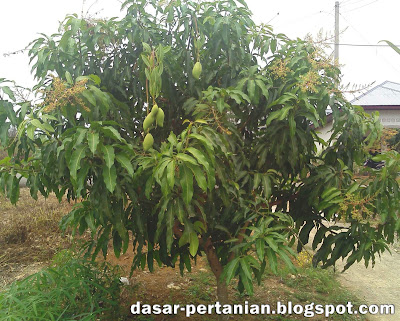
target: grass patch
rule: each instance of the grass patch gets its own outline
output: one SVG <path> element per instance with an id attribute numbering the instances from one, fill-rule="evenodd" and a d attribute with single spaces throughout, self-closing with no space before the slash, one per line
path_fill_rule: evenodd
<path id="1" fill-rule="evenodd" d="M 54 270 L 54 266 L 65 266 L 61 263 L 72 259 L 64 249 L 69 248 L 74 244 L 70 235 L 62 236 L 59 227 L 59 221 L 72 207 L 65 200 L 60 204 L 52 194 L 47 200 L 40 196 L 37 202 L 30 197 L 28 189 L 22 188 L 20 202 L 15 206 L 11 205 L 7 199 L 0 197 L 0 258 L 0 288 L 17 279 L 21 280 L 14 285 L 14 293 L 30 284 L 35 284 L 49 275 L 54 278 L 54 271 L 61 273 L 59 269 Z M 198 259 L 191 273 L 185 273 L 182 278 L 177 269 L 158 267 L 154 273 L 139 270 L 134 272 L 130 286 L 124 286 L 119 297 L 119 307 L 123 316 L 121 320 L 157 321 L 166 320 L 182 320 L 183 314 L 175 316 L 134 316 L 130 314 L 130 305 L 140 300 L 143 304 L 213 304 L 216 300 L 216 283 L 213 275 L 208 267 L 205 257 Z M 280 264 L 278 276 L 267 270 L 260 286 L 255 286 L 255 294 L 251 297 L 236 292 L 234 281 L 229 288 L 231 303 L 242 303 L 247 300 L 251 304 L 270 304 L 273 308 L 278 301 L 285 303 L 289 301 L 304 305 L 310 302 L 318 304 L 345 304 L 350 301 L 356 306 L 362 303 L 339 285 L 333 270 L 314 269 L 310 265 L 310 259 L 302 255 L 296 264 L 299 271 L 295 274 L 290 273 L 285 264 Z M 133 256 L 133 250 L 131 245 L 127 253 L 116 259 L 110 247 L 107 259 L 112 265 L 121 264 L 123 276 L 128 277 Z M 243 316 L 234 316 L 229 320 L 305 320 L 303 316 L 258 315 L 258 316 L 245 315 Z M 360 316 L 340 315 L 332 315 L 329 320 L 367 320 Z M 216 315 L 197 315 L 190 317 L 192 321 L 218 320 Z M 74 305 L 75 300 L 69 300 L 76 314 L 80 310 L 79 301 Z M 74 286 L 65 278 L 60 280 L 64 287 Z M 52 271 L 47 269 L 37 272 L 45 265 L 53 265 Z M 96 265 L 89 273 L 102 273 Z M 314 316 L 312 320 L 326 320 L 325 316 Z M 48 261 L 56 253 L 64 253 L 55 256 L 53 262 Z M 4 309 L 5 296 L 0 310 Z M 31 274 L 35 275 L 26 279 L 25 276 Z M 108 320 L 118 320 L 114 316 Z M 64 309 L 69 304 L 63 303 Z M 92 307 L 87 300 L 88 308 Z M 69 273 L 66 269 L 63 273 Z M 32 309 L 33 305 L 28 301 Z"/>
<path id="2" fill-rule="evenodd" d="M 46 200 L 43 196 L 38 196 L 38 201 L 34 200 L 30 195 L 28 188 L 21 188 L 20 193 L 20 199 L 16 206 L 12 205 L 6 197 L 0 194 L 0 212 L 1 216 L 0 225 L 0 289 L 16 279 L 20 279 L 27 275 L 35 272 L 45 263 L 59 251 L 63 249 L 71 247 L 74 242 L 70 234 L 62 235 L 59 227 L 59 223 L 62 217 L 71 210 L 71 205 L 64 199 L 60 204 L 55 196 L 51 194 Z M 30 268 L 33 264 L 34 268 Z"/>
<path id="3" fill-rule="evenodd" d="M 236 289 L 236 284 L 232 283 L 229 289 L 230 301 L 236 305 L 247 301 L 251 304 L 269 304 L 273 310 L 278 301 L 285 304 L 290 301 L 294 304 L 300 304 L 304 306 L 312 302 L 316 304 L 346 304 L 351 301 L 356 309 L 362 302 L 344 288 L 340 286 L 337 280 L 337 276 L 332 269 L 325 270 L 318 268 L 313 268 L 308 264 L 302 261 L 296 274 L 292 274 L 283 263 L 279 263 L 279 271 L 277 276 L 268 270 L 260 285 L 254 287 L 254 295 L 250 297 L 246 294 L 239 294 Z M 186 273 L 182 278 L 175 270 L 168 268 L 157 268 L 154 274 L 143 271 L 134 271 L 133 284 L 139 284 L 134 292 L 123 300 L 132 303 L 139 301 L 143 304 L 213 304 L 216 300 L 216 283 L 214 277 L 207 266 L 206 260 L 203 258 L 198 260 L 191 273 Z M 281 320 L 305 320 L 304 315 L 232 315 L 230 320 L 236 321 Z M 150 320 L 154 321 L 169 320 L 177 321 L 184 319 L 184 314 L 180 313 L 175 316 L 132 316 L 127 311 L 126 320 Z M 328 320 L 346 321 L 367 320 L 363 315 L 331 315 Z M 218 320 L 217 315 L 193 315 L 189 320 L 202 321 L 209 321 Z M 327 320 L 326 316 L 316 315 L 309 320 Z M 179 289 L 169 289 L 167 284 L 179 285 Z M 125 312 L 129 309 L 127 305 Z"/>
<path id="4" fill-rule="evenodd" d="M 66 247 L 66 244 L 70 244 L 70 237 L 63 237 L 60 232 L 59 226 L 60 218 L 70 211 L 71 205 L 66 201 L 59 202 L 54 196 L 46 198 L 39 196 L 37 201 L 31 198 L 28 188 L 21 188 L 20 198 L 18 203 L 14 207 L 2 194 L 0 197 L 0 210 L 2 213 L 0 224 L 0 256 L 7 254 L 8 250 L 12 251 L 13 255 L 8 258 L 8 262 L 17 263 L 30 263 L 51 258 L 58 250 Z M 17 253 L 14 252 L 19 249 L 22 250 Z"/>
<path id="5" fill-rule="evenodd" d="M 103 320 L 119 320 L 120 286 L 118 270 L 105 263 L 99 264 L 75 257 L 68 251 L 62 251 L 56 257 L 51 266 L 12 284 L 0 294 L 0 320 L 16 320 L 20 321 L 37 320 L 84 320 L 88 321 Z"/>

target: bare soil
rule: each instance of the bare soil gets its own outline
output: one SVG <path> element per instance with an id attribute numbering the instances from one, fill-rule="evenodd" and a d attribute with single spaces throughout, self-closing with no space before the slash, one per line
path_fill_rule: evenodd
<path id="1" fill-rule="evenodd" d="M 354 265 L 344 272 L 339 274 L 339 281 L 347 288 L 357 295 L 360 299 L 364 299 L 369 304 L 394 304 L 396 308 L 400 309 L 400 276 L 399 272 L 400 260 L 400 244 L 396 244 L 391 247 L 391 253 L 384 252 L 380 259 L 378 257 L 374 268 L 370 265 L 367 269 L 362 262 Z M 396 311 L 396 315 L 369 315 L 369 320 L 374 321 L 396 321 L 400 320 L 400 313 Z M 338 264 L 339 269 L 343 267 L 343 263 Z"/>
<path id="2" fill-rule="evenodd" d="M 29 189 L 25 188 L 21 188 L 20 199 L 16 206 L 12 205 L 4 196 L 0 196 L 0 289 L 16 279 L 19 279 L 36 272 L 45 265 L 52 258 L 54 254 L 60 250 L 71 246 L 72 243 L 71 234 L 62 235 L 59 228 L 58 224 L 62 216 L 71 211 L 71 206 L 66 200 L 59 203 L 54 195 L 46 199 L 40 195 L 37 201 L 30 197 Z"/>
<path id="3" fill-rule="evenodd" d="M 4 197 L 0 197 L 0 290 L 13 281 L 20 279 L 38 271 L 43 267 L 47 266 L 53 255 L 63 249 L 71 247 L 73 243 L 70 234 L 62 235 L 58 223 L 62 216 L 71 210 L 71 205 L 64 199 L 60 204 L 53 194 L 47 200 L 40 196 L 38 201 L 34 201 L 29 194 L 29 190 L 24 187 L 21 191 L 21 197 L 17 206 L 13 206 Z M 117 259 L 110 246 L 107 261 L 121 267 L 123 275 L 129 279 L 130 285 L 124 287 L 121 299 L 122 308 L 126 316 L 125 320 L 155 321 L 170 320 L 174 321 L 186 319 L 181 313 L 176 316 L 131 316 L 130 311 L 130 305 L 139 301 L 148 304 L 211 304 L 216 301 L 216 282 L 204 258 L 199 259 L 190 273 L 186 272 L 182 277 L 178 268 L 157 267 L 153 274 L 146 270 L 137 270 L 130 276 L 130 269 L 133 257 L 133 251 L 131 247 Z M 299 274 L 290 274 L 285 267 L 282 263 L 279 275 L 274 275 L 269 271 L 259 286 L 255 286 L 255 293 L 252 297 L 238 294 L 234 281 L 230 288 L 230 298 L 233 303 L 242 303 L 247 300 L 251 304 L 269 304 L 273 307 L 278 301 L 285 302 L 291 301 L 295 304 L 306 304 L 312 302 L 317 302 L 321 304 L 343 303 L 347 300 L 354 300 L 354 297 L 335 285 L 330 287 L 325 286 L 327 279 L 334 279 L 333 271 L 318 275 L 310 269 L 299 268 Z M 303 316 L 246 316 L 234 316 L 231 320 L 304 320 Z M 217 320 L 216 316 L 202 316 L 196 315 L 190 319 L 195 321 L 206 320 Z M 320 316 L 315 316 L 312 320 L 321 321 L 327 318 Z M 366 320 L 365 318 L 357 317 L 348 320 Z M 343 320 L 340 318 L 334 317 L 329 320 Z"/>
<path id="4" fill-rule="evenodd" d="M 130 312 L 130 305 L 139 301 L 143 304 L 178 304 L 182 305 L 191 304 L 212 304 L 217 301 L 216 292 L 216 282 L 205 258 L 199 259 L 190 272 L 185 271 L 185 275 L 181 276 L 178 268 L 174 269 L 169 267 L 156 267 L 154 272 L 150 273 L 147 269 L 134 271 L 130 278 L 129 274 L 133 253 L 130 248 L 118 260 L 111 251 L 107 256 L 107 261 L 113 264 L 119 264 L 131 284 L 123 289 L 121 304 L 126 314 L 126 320 L 164 321 L 165 320 L 178 321 L 187 319 L 183 313 L 173 316 L 154 315 L 147 318 L 143 316 L 133 316 Z M 252 304 L 270 304 L 273 309 L 278 301 L 284 303 L 291 301 L 293 305 L 298 304 L 304 305 L 311 302 L 317 302 L 323 304 L 331 304 L 330 297 L 346 297 L 346 299 L 353 300 L 355 296 L 343 294 L 343 290 L 339 288 L 327 290 L 322 280 L 310 279 L 305 273 L 293 274 L 285 272 L 280 277 L 269 272 L 263 280 L 260 286 L 255 285 L 253 296 L 239 294 L 233 281 L 229 289 L 229 296 L 232 304 L 244 304 L 245 300 Z M 247 315 L 230 316 L 230 321 L 283 320 L 305 320 L 302 315 L 283 316 Z M 189 320 L 198 321 L 207 321 L 218 320 L 217 315 L 192 315 Z M 318 316 L 312 317 L 313 321 L 327 320 L 324 316 Z M 359 316 L 349 320 L 367 320 L 367 318 Z M 342 320 L 336 317 L 329 320 Z M 285 269 L 282 263 L 280 268 Z"/>
<path id="5" fill-rule="evenodd" d="M 377 257 L 374 267 L 370 263 L 367 268 L 363 261 L 354 264 L 347 270 L 343 272 L 345 261 L 340 261 L 336 262 L 335 269 L 340 284 L 356 295 L 362 301 L 369 305 L 378 304 L 394 304 L 396 308 L 400 308 L 400 275 L 398 271 L 400 264 L 400 243 L 396 242 L 394 245 L 390 246 L 391 253 L 385 251 L 381 257 Z M 400 321 L 400 312 L 395 309 L 395 315 L 374 315 L 368 314 L 368 320 L 373 321 Z M 310 240 L 306 247 L 312 252 L 310 245 L 314 236 L 316 231 L 312 230 L 310 236 Z"/>

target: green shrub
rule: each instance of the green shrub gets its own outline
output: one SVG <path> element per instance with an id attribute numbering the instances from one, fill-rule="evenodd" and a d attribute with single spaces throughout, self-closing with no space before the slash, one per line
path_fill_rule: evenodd
<path id="1" fill-rule="evenodd" d="M 395 129 L 392 134 L 386 141 L 391 149 L 396 150 L 398 153 L 400 150 L 400 131 L 399 129 Z"/>
<path id="2" fill-rule="evenodd" d="M 90 262 L 80 258 L 74 258 L 63 253 L 64 262 L 60 256 L 53 261 L 58 265 L 50 267 L 12 284 L 4 291 L 0 293 L 0 321 L 12 321 L 61 320 L 65 321 L 70 320 L 110 320 L 112 314 L 112 320 L 116 320 L 119 313 L 119 304 L 120 288 L 119 275 L 116 269 L 107 264 L 101 264 Z"/>

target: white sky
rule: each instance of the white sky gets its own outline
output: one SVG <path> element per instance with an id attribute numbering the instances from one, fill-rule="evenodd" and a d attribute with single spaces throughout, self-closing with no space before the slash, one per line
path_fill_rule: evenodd
<path id="1" fill-rule="evenodd" d="M 92 15 L 96 14 L 101 17 L 111 17 L 120 15 L 120 0 L 69 0 L 65 1 L 47 0 L 20 0 L 8 1 L 2 0 L 2 5 L 0 13 L 0 76 L 15 81 L 20 85 L 30 87 L 34 84 L 28 64 L 28 58 L 24 53 L 6 57 L 2 54 L 19 50 L 25 47 L 29 42 L 38 37 L 38 33 L 52 34 L 56 32 L 60 21 L 64 18 L 66 14 L 76 13 L 80 14 L 83 6 L 84 13 L 91 7 L 89 13 Z M 333 35 L 334 25 L 334 8 L 335 0 L 247 0 L 256 22 L 270 23 L 276 33 L 284 33 L 292 38 L 298 37 L 303 38 L 308 33 L 315 35 L 322 29 L 325 34 Z M 396 0 L 340 0 L 340 28 L 342 32 L 340 36 L 340 42 L 344 44 L 369 44 L 376 45 L 381 40 L 389 40 L 396 44 L 400 44 L 400 2 Z M 340 50 L 340 63 L 343 64 L 344 83 L 360 84 L 379 83 L 388 80 L 400 83 L 400 56 L 389 47 L 365 47 L 347 46 L 341 45 Z"/>

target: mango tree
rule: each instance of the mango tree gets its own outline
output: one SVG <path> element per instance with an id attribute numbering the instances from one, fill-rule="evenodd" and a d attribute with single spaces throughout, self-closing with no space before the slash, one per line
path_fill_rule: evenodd
<path id="1" fill-rule="evenodd" d="M 311 246 L 317 250 L 314 263 L 327 267 L 344 257 L 347 261 L 346 268 L 357 261 L 375 262 L 375 256 L 383 252 L 399 230 L 399 187 L 395 178 L 400 165 L 399 155 L 394 152 L 380 157 L 387 159 L 383 170 L 372 171 L 369 178 L 362 182 L 353 173 L 364 160 L 369 147 L 379 136 L 380 126 L 377 115 L 364 114 L 362 108 L 350 105 L 337 88 L 341 71 L 311 42 L 275 34 L 269 26 L 255 24 L 244 0 L 190 1 L 127 0 L 123 5 L 127 15 L 121 19 L 85 19 L 72 14 L 63 21 L 58 32 L 50 36 L 42 35 L 31 43 L 29 48 L 38 99 L 30 101 L 16 97 L 4 81 L 1 91 L 1 144 L 7 148 L 10 157 L 1 161 L 0 187 L 15 204 L 19 196 L 18 173 L 25 177 L 32 196 L 55 194 L 59 199 L 78 200 L 74 208 L 62 221 L 62 227 L 72 226 L 82 233 L 89 230 L 92 237 L 87 251 L 94 259 L 101 252 L 105 255 L 111 241 L 116 255 L 126 252 L 130 241 L 135 246 L 132 268 L 147 267 L 152 271 L 155 263 L 190 271 L 197 257 L 205 255 L 216 279 L 218 301 L 228 302 L 227 284 L 233 279 L 237 279 L 239 291 L 253 292 L 253 281 L 259 281 L 267 267 L 277 272 L 279 259 L 293 269 L 294 242 L 299 249 L 308 242 L 311 230 L 317 229 Z M 319 137 L 318 128 L 327 122 L 326 109 L 333 113 L 332 137 L 326 142 Z M 341 228 L 328 223 L 339 220 L 349 223 Z M 16 136 L 11 139 L 8 134 L 10 127 L 18 128 Z"/>

